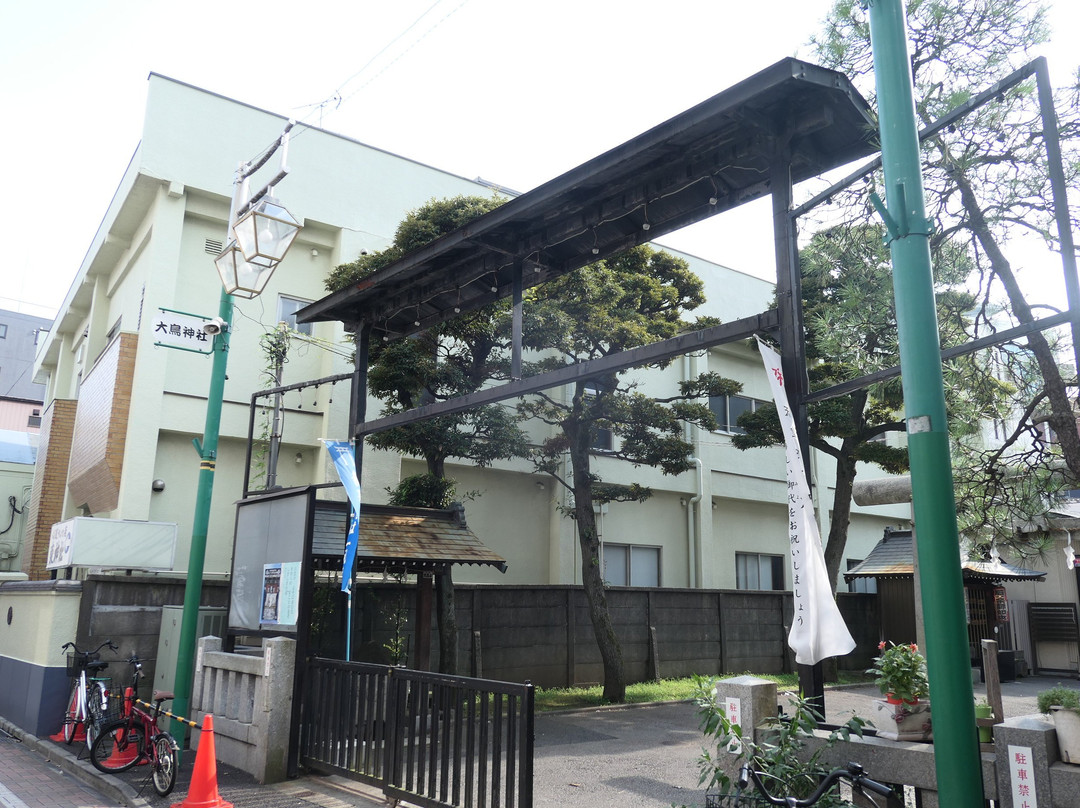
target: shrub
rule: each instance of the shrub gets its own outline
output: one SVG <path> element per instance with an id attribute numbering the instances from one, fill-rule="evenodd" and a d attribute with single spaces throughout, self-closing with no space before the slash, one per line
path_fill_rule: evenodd
<path id="1" fill-rule="evenodd" d="M 1037 705 L 1039 712 L 1046 714 L 1050 713 L 1051 707 L 1056 706 L 1072 710 L 1080 711 L 1080 691 L 1068 688 L 1060 684 L 1038 694 Z"/>

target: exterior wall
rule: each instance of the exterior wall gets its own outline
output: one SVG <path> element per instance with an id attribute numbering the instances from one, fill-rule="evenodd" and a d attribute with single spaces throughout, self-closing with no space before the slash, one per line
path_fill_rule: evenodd
<path id="1" fill-rule="evenodd" d="M 20 570 L 23 540 L 27 518 L 27 508 L 31 498 L 33 487 L 33 466 L 18 463 L 0 462 L 0 532 L 0 572 L 11 572 Z M 22 512 L 17 514 L 10 506 L 10 497 L 14 497 L 15 506 Z"/>
<path id="2" fill-rule="evenodd" d="M 121 473 L 126 442 L 128 412 L 130 406 L 136 343 L 134 335 L 123 334 L 113 340 L 84 378 L 79 397 L 68 476 L 70 494 L 74 502 L 86 506 L 91 514 L 112 511 L 118 504 Z"/>
<path id="3" fill-rule="evenodd" d="M 1026 581 L 1006 583 L 1007 596 L 1010 602 L 1010 628 L 1013 634 L 1013 648 L 1024 651 L 1029 667 L 1036 660 L 1028 627 L 1026 603 L 1067 603 L 1076 605 L 1080 612 L 1080 598 L 1076 569 L 1067 567 L 1064 551 L 1069 539 L 1069 533 L 1064 530 L 1051 530 L 1052 546 L 1041 556 L 1021 560 L 1007 559 L 1024 567 L 1046 573 L 1045 582 Z M 1076 642 L 1041 642 L 1037 650 L 1040 668 L 1064 670 L 1080 670 L 1080 649 Z M 1080 550 L 1080 533 L 1073 529 L 1073 547 Z"/>
<path id="4" fill-rule="evenodd" d="M 4 398 L 37 402 L 44 401 L 45 385 L 35 382 L 33 367 L 35 348 L 41 340 L 41 332 L 46 331 L 51 327 L 51 320 L 6 310 L 0 310 L 0 379 L 0 385 Z M 25 429 L 25 421 L 22 426 L 9 426 L 0 421 L 0 429 Z"/>
<path id="5" fill-rule="evenodd" d="M 5 399 L 0 399 L 0 430 L 6 430 L 38 433 L 40 429 L 40 420 L 42 408 L 42 401 L 29 401 Z"/>
<path id="6" fill-rule="evenodd" d="M 51 401 L 44 412 L 31 498 L 26 518 L 22 569 L 32 581 L 50 577 L 46 564 L 52 524 L 63 520 L 63 506 L 72 438 L 77 406 L 76 401 L 55 399 Z"/>
<path id="7" fill-rule="evenodd" d="M 70 686 L 65 668 L 66 660 L 61 647 L 65 642 L 75 641 L 81 593 L 80 583 L 66 581 L 44 582 L 0 582 L 0 614 L 10 615 L 10 619 L 0 620 L 0 679 L 4 684 L 0 689 L 0 715 L 20 727 L 40 737 L 57 732 L 61 726 Z"/>

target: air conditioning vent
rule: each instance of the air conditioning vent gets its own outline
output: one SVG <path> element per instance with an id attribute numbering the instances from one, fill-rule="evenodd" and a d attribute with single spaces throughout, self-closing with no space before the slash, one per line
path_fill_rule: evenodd
<path id="1" fill-rule="evenodd" d="M 205 252 L 216 256 L 223 250 L 223 244 L 221 241 L 207 238 L 205 241 Z"/>

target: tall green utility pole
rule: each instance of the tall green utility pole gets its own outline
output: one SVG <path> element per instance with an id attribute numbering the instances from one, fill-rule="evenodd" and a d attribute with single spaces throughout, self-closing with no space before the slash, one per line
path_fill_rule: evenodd
<path id="1" fill-rule="evenodd" d="M 213 359 L 204 430 L 202 442 L 193 441 L 200 456 L 200 466 L 187 574 L 174 686 L 175 697 L 173 710 L 177 715 L 188 717 L 193 680 L 198 615 L 201 599 L 207 537 L 209 524 L 228 356 L 233 308 L 233 297 L 221 289 L 218 316 L 225 324 L 214 338 Z M 172 720 L 171 733 L 183 745 L 186 728 L 180 721 Z"/>
<path id="2" fill-rule="evenodd" d="M 931 225 L 926 216 L 912 76 L 908 53 L 903 0 L 861 0 L 869 12 L 886 196 L 884 208 L 876 201 L 887 228 L 892 261 L 917 546 L 926 637 L 928 671 L 933 707 L 933 730 L 939 803 L 950 808 L 981 808 L 984 804 L 979 750 L 977 741 L 955 506 L 929 240 Z"/>

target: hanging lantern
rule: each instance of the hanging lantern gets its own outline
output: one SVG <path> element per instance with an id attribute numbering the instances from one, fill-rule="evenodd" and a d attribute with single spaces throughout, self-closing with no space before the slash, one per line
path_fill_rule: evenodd
<path id="1" fill-rule="evenodd" d="M 281 261 L 300 230 L 300 225 L 292 215 L 273 197 L 267 195 L 243 215 L 233 227 L 233 234 L 244 258 L 249 262 L 265 265 Z"/>
<path id="2" fill-rule="evenodd" d="M 264 290 L 276 266 L 276 262 L 261 261 L 248 261 L 235 241 L 231 241 L 216 258 L 214 262 L 226 293 L 231 295 L 250 299 L 256 297 Z"/>

